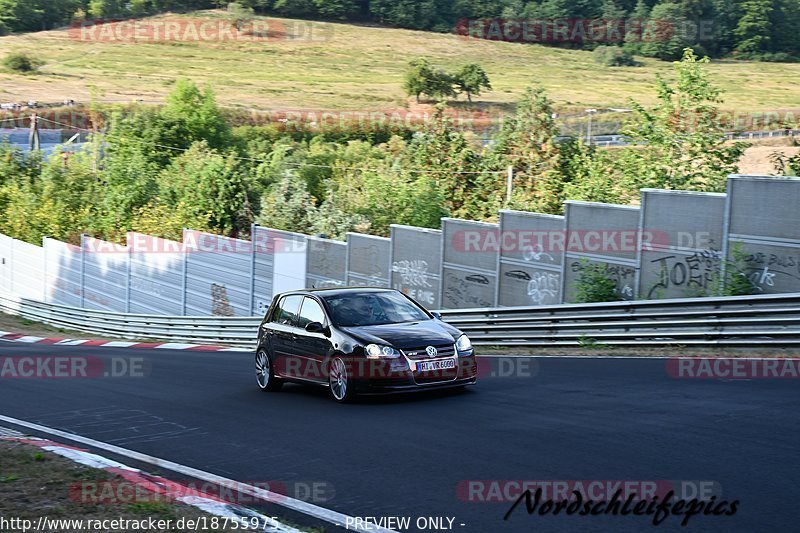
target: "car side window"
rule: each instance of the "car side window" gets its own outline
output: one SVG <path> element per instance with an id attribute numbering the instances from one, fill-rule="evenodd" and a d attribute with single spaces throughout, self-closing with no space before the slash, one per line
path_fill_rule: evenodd
<path id="1" fill-rule="evenodd" d="M 321 306 L 314 298 L 306 297 L 303 303 L 298 325 L 301 328 L 305 328 L 309 323 L 318 322 L 324 325 L 326 324 L 326 316 Z"/>
<path id="2" fill-rule="evenodd" d="M 295 325 L 297 322 L 301 303 L 304 298 L 300 295 L 292 295 L 283 298 L 276 309 L 271 322 L 284 325 Z"/>

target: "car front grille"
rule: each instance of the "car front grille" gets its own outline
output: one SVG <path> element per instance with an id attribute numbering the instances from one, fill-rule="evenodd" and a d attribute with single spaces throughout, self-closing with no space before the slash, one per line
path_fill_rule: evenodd
<path id="1" fill-rule="evenodd" d="M 406 350 L 404 352 L 408 358 L 415 361 L 420 360 L 439 359 L 437 358 L 451 357 L 456 355 L 455 344 L 448 344 L 446 345 L 434 345 L 437 351 L 437 355 L 433 357 L 429 356 L 427 352 L 427 346 Z"/>

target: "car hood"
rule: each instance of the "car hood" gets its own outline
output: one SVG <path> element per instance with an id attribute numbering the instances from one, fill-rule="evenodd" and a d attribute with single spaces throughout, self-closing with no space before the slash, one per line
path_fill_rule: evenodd
<path id="1" fill-rule="evenodd" d="M 438 320 L 431 320 L 408 323 L 341 328 L 346 332 L 366 344 L 374 343 L 390 345 L 402 350 L 412 349 L 427 346 L 437 346 L 447 344 L 454 344 L 461 334 L 458 329 Z"/>

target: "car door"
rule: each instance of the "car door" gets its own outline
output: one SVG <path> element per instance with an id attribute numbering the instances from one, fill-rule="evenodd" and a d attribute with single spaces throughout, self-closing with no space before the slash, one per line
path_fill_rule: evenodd
<path id="1" fill-rule="evenodd" d="M 303 295 L 289 295 L 282 298 L 278 305 L 268 326 L 269 341 L 272 347 L 273 365 L 278 375 L 287 376 L 289 371 L 296 364 L 292 361 L 295 351 L 295 345 L 297 330 L 297 323 L 300 309 L 303 299 Z"/>
<path id="2" fill-rule="evenodd" d="M 297 332 L 297 340 L 295 344 L 296 352 L 295 356 L 307 380 L 327 382 L 327 374 L 323 365 L 332 349 L 331 339 L 324 333 L 314 333 L 306 331 L 304 327 L 313 322 L 317 322 L 327 327 L 329 325 L 329 321 L 320 302 L 311 296 L 305 296 L 299 316 Z"/>

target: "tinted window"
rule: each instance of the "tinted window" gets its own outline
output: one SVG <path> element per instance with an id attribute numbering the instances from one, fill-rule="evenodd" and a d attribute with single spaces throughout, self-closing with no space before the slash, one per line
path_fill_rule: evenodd
<path id="1" fill-rule="evenodd" d="M 396 292 L 380 292 L 378 293 L 357 293 L 337 295 L 325 298 L 332 312 L 332 318 L 336 325 L 347 327 L 352 326 L 365 326 L 430 320 L 429 316 L 420 308 L 402 295 Z"/>
<path id="2" fill-rule="evenodd" d="M 318 322 L 324 325 L 326 322 L 325 314 L 319 303 L 312 298 L 306 297 L 303 303 L 298 326 L 303 328 L 310 323 L 314 322 Z"/>
<path id="3" fill-rule="evenodd" d="M 297 320 L 301 303 L 303 298 L 300 294 L 293 296 L 288 296 L 283 298 L 276 309 L 273 317 L 272 322 L 287 325 L 293 325 L 297 323 Z"/>

